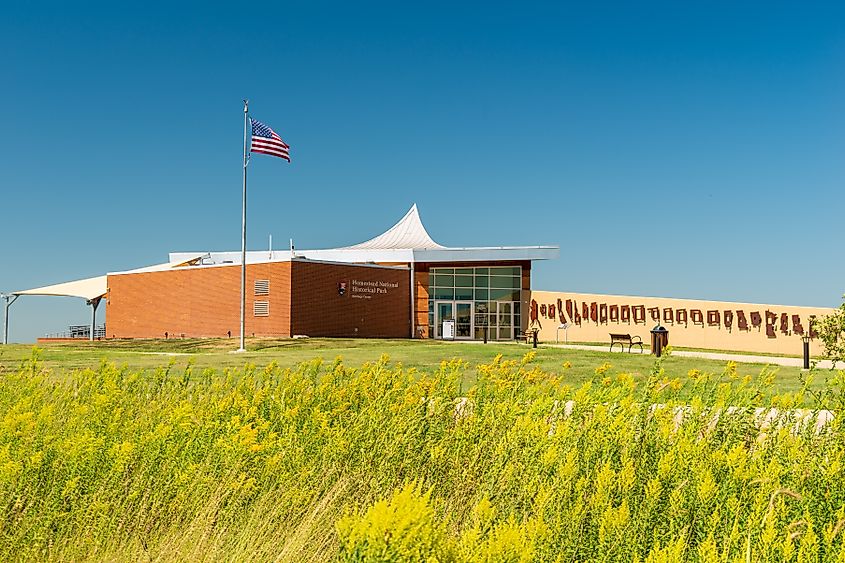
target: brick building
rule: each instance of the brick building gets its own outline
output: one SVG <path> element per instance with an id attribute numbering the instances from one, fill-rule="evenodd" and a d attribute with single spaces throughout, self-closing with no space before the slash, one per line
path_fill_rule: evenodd
<path id="1" fill-rule="evenodd" d="M 507 340 L 517 337 L 527 326 L 532 261 L 557 257 L 559 248 L 550 246 L 466 248 L 443 247 L 428 235 L 415 204 L 394 227 L 366 242 L 342 248 L 314 250 L 247 251 L 245 335 L 289 337 L 293 336 L 480 339 Z M 172 252 L 167 263 L 19 293 L 73 295 L 86 298 L 95 308 L 102 298 L 106 301 L 105 338 L 220 337 L 233 336 L 239 333 L 241 252 Z"/>

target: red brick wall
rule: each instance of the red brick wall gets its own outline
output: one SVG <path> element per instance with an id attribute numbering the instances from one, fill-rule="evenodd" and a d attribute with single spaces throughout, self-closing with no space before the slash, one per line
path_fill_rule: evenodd
<path id="1" fill-rule="evenodd" d="M 398 269 L 301 261 L 247 265 L 246 334 L 250 335 L 287 337 L 297 333 L 312 336 L 407 338 L 410 334 L 409 271 Z M 165 335 L 193 337 L 224 337 L 230 330 L 233 337 L 239 334 L 240 266 L 229 266 L 184 268 L 155 272 L 108 276 L 109 295 L 106 308 L 108 338 L 157 338 Z M 415 275 L 415 322 L 427 330 L 429 264 L 417 264 Z M 352 280 L 382 281 L 398 284 L 384 293 L 354 292 Z M 530 262 L 501 262 L 483 265 L 521 265 L 523 269 L 523 289 L 530 289 Z M 254 300 L 270 302 L 269 317 L 253 317 Z M 269 296 L 254 296 L 255 279 L 270 279 Z M 481 266 L 476 263 L 437 264 L 444 267 Z M 347 282 L 347 295 L 339 296 L 338 283 Z M 527 318 L 527 303 L 523 303 L 523 324 Z"/>
<path id="2" fill-rule="evenodd" d="M 406 269 L 399 269 L 333 264 L 294 262 L 292 273 L 292 323 L 293 333 L 311 336 L 408 338 L 410 332 L 410 272 Z M 384 288 L 385 293 L 357 291 L 353 280 L 392 283 L 397 286 Z M 342 296 L 338 293 L 339 282 L 346 282 L 346 293 Z"/>
<path id="3" fill-rule="evenodd" d="M 415 338 L 428 338 L 428 310 L 429 292 L 430 270 L 428 264 L 415 264 Z M 422 333 L 421 335 L 418 327 L 422 327 Z"/>
<path id="4" fill-rule="evenodd" d="M 522 266 L 522 290 L 531 290 L 530 282 L 531 262 L 525 262 L 518 264 Z"/>
<path id="5" fill-rule="evenodd" d="M 225 337 L 230 330 L 233 337 L 239 334 L 240 296 L 240 265 L 185 268 L 162 271 L 108 276 L 109 293 L 106 309 L 106 329 L 108 338 L 161 338 L 167 331 L 170 336 L 203 337 Z M 245 334 L 290 336 L 290 262 L 247 265 Z M 270 313 L 269 317 L 253 317 L 253 304 L 255 300 L 270 302 Z M 255 297 L 254 292 L 255 279 L 270 279 L 269 295 Z"/>

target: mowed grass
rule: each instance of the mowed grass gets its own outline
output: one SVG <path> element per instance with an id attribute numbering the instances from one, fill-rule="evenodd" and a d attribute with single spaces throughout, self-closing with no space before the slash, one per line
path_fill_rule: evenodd
<path id="1" fill-rule="evenodd" d="M 472 386 L 477 375 L 477 366 L 488 363 L 500 353 L 504 361 L 521 359 L 532 346 L 511 342 L 455 342 L 366 339 L 339 339 L 317 338 L 296 340 L 288 339 L 256 338 L 248 339 L 246 353 L 232 353 L 239 343 L 234 339 L 117 340 L 100 342 L 47 343 L 38 345 L 40 359 L 45 367 L 57 373 L 96 367 L 104 360 L 130 369 L 152 370 L 170 362 L 175 371 L 191 366 L 199 369 L 212 368 L 221 372 L 227 368 L 241 368 L 247 364 L 264 366 L 274 362 L 280 366 L 293 368 L 301 363 L 319 358 L 329 363 L 340 356 L 347 366 L 358 367 L 378 360 L 383 353 L 389 356 L 390 362 L 428 374 L 435 372 L 444 360 L 459 358 L 469 364 L 464 376 L 466 386 Z M 545 347 L 541 345 L 536 351 L 535 363 L 546 373 L 560 376 L 573 386 L 596 377 L 596 368 L 609 363 L 614 371 L 629 373 L 636 379 L 648 375 L 654 367 L 655 358 L 649 354 L 590 351 Z M 668 378 L 686 378 L 691 370 L 716 374 L 724 372 L 727 362 L 669 355 L 660 365 Z M 795 391 L 802 386 L 799 368 L 742 363 L 736 367 L 740 375 L 758 376 L 763 370 L 775 371 L 775 382 L 771 389 L 774 393 Z M 0 370 L 14 370 L 32 354 L 33 345 L 8 345 L 0 348 Z M 813 387 L 819 387 L 823 382 L 813 381 Z"/>

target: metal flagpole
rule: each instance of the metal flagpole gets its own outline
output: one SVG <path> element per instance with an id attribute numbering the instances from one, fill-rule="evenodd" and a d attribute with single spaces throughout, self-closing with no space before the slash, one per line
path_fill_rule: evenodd
<path id="1" fill-rule="evenodd" d="M 242 238 L 241 261 L 240 330 L 240 343 L 239 352 L 245 352 L 245 311 L 246 263 L 246 200 L 248 152 L 247 147 L 248 140 L 247 136 L 248 120 L 248 100 L 244 99 L 244 110 L 243 179 L 242 208 Z"/>

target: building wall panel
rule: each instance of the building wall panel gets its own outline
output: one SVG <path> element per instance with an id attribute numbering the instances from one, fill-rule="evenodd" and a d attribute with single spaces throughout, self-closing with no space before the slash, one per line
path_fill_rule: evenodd
<path id="1" fill-rule="evenodd" d="M 239 335 L 240 297 L 240 266 L 230 266 L 185 268 L 156 272 L 114 275 L 108 277 L 109 294 L 106 309 L 106 328 L 108 338 L 163 338 L 166 332 L 171 337 L 226 337 L 230 331 L 232 337 Z M 247 265 L 245 331 L 247 335 L 266 336 L 290 336 L 290 262 L 278 262 L 263 264 Z M 254 296 L 254 283 L 255 279 L 270 279 L 270 295 Z M 256 300 L 269 302 L 270 314 L 266 317 L 253 317 L 253 305 Z"/>
<path id="2" fill-rule="evenodd" d="M 415 338 L 428 338 L 428 315 L 429 285 L 430 273 L 428 264 L 419 264 L 415 266 L 415 299 L 414 303 L 415 307 Z"/>
<path id="3" fill-rule="evenodd" d="M 322 263 L 294 262 L 292 270 L 292 324 L 293 334 L 310 336 L 407 338 L 410 333 L 410 275 L 408 269 L 399 269 Z M 340 284 L 345 284 L 345 292 L 341 295 Z"/>

